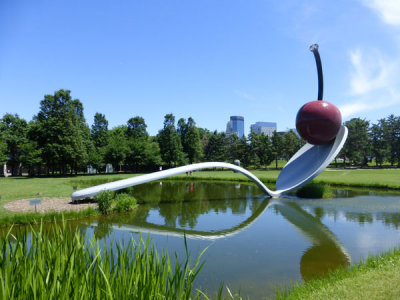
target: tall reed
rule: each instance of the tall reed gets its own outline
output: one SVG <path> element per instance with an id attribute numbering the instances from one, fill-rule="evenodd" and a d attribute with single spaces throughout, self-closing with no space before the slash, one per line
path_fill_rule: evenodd
<path id="1" fill-rule="evenodd" d="M 133 238 L 126 244 L 119 244 L 114 247 L 108 246 L 105 241 L 102 248 L 94 237 L 89 241 L 85 241 L 84 235 L 78 230 L 69 233 L 64 222 L 60 225 L 55 224 L 50 231 L 43 230 L 42 226 L 36 231 L 32 230 L 29 235 L 14 236 L 10 230 L 5 237 L 0 238 L 0 299 L 182 299 L 199 298 L 201 291 L 193 291 L 193 282 L 203 265 L 200 261 L 203 251 L 192 266 L 187 251 L 186 259 L 181 262 L 176 257 L 176 264 L 172 263 L 167 253 L 158 254 L 153 244 L 148 237 L 145 241 L 140 237 L 137 243 Z"/>

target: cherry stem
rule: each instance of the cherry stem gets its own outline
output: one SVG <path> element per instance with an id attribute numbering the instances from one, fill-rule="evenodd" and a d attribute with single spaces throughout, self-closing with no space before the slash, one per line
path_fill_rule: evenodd
<path id="1" fill-rule="evenodd" d="M 314 44 L 310 46 L 310 51 L 313 52 L 316 61 L 318 76 L 318 100 L 322 100 L 323 98 L 323 76 L 321 60 L 318 50 L 319 47 L 318 44 Z"/>

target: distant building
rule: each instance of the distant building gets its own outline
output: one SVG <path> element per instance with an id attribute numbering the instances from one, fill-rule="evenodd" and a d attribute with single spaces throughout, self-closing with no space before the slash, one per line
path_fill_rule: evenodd
<path id="1" fill-rule="evenodd" d="M 277 130 L 277 123 L 273 122 L 256 122 L 256 123 L 251 125 L 251 131 L 256 133 L 257 134 L 263 134 L 268 136 L 271 137 L 273 136 L 273 132 Z"/>
<path id="2" fill-rule="evenodd" d="M 283 135 L 288 132 L 291 131 L 293 131 L 297 136 L 298 137 L 300 138 L 300 136 L 296 128 L 291 128 L 289 129 L 285 130 L 287 131 L 282 131 L 278 132 L 278 134 Z"/>
<path id="3" fill-rule="evenodd" d="M 227 123 L 226 132 L 227 135 L 230 135 L 234 133 L 237 134 L 238 137 L 241 138 L 244 136 L 244 117 L 240 116 L 231 116 L 230 119 L 231 120 Z"/>

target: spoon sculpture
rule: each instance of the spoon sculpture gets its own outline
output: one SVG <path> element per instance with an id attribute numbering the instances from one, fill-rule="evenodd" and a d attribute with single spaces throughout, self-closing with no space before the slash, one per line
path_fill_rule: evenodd
<path id="1" fill-rule="evenodd" d="M 188 172 L 193 171 L 210 168 L 227 168 L 242 173 L 253 181 L 267 194 L 275 198 L 283 194 L 297 189 L 310 181 L 323 171 L 329 164 L 339 153 L 347 139 L 348 131 L 346 127 L 341 125 L 341 117 L 340 112 L 333 104 L 322 100 L 323 83 L 321 62 L 318 50 L 318 45 L 314 44 L 310 48 L 316 58 L 319 85 L 318 96 L 319 100 L 313 101 L 306 104 L 299 110 L 296 120 L 296 126 L 300 134 L 307 142 L 288 162 L 282 170 L 277 178 L 276 185 L 277 190 L 273 191 L 269 189 L 254 175 L 248 171 L 238 166 L 232 164 L 221 162 L 209 162 L 193 164 L 148 174 L 99 185 L 74 192 L 71 197 L 73 201 L 93 197 L 98 193 L 105 190 L 113 191 Z"/>

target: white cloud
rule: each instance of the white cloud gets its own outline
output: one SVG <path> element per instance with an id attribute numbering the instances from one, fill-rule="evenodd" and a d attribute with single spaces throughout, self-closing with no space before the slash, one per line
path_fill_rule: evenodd
<path id="1" fill-rule="evenodd" d="M 367 54 L 358 49 L 350 53 L 350 59 L 352 67 L 350 74 L 350 102 L 341 106 L 340 109 L 344 118 L 364 112 L 386 108 L 400 104 L 400 74 L 399 75 L 400 66 L 399 59 L 385 59 L 377 50 Z"/>
<path id="2" fill-rule="evenodd" d="M 366 0 L 362 1 L 365 5 L 373 9 L 381 18 L 384 22 L 391 25 L 400 26 L 400 1 L 398 0 Z"/>
<path id="3" fill-rule="evenodd" d="M 353 94 L 364 94 L 377 89 L 386 87 L 390 81 L 390 64 L 382 59 L 378 53 L 367 59 L 363 56 L 360 50 L 357 50 L 350 53 L 350 58 L 352 65 L 353 69 L 351 77 L 351 88 Z"/>

